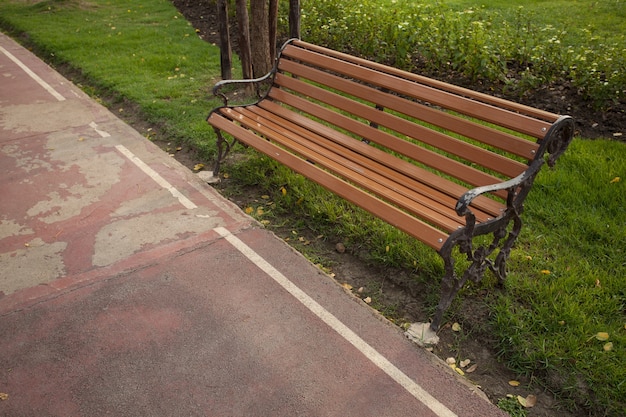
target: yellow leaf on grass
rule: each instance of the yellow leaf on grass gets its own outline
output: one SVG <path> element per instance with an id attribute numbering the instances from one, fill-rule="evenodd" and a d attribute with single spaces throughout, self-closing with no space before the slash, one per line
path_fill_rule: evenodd
<path id="1" fill-rule="evenodd" d="M 455 322 L 452 326 L 453 327 L 451 327 L 454 332 L 459 332 L 461 329 L 461 325 L 459 323 Z"/>
<path id="2" fill-rule="evenodd" d="M 347 283 L 343 283 L 342 285 L 345 289 L 350 290 L 352 290 L 353 286 Z"/>
<path id="3" fill-rule="evenodd" d="M 198 171 L 204 168 L 204 164 L 200 163 L 199 163 L 194 166 L 194 171 Z"/>
<path id="4" fill-rule="evenodd" d="M 511 380 L 507 383 L 511 386 L 516 387 L 520 385 L 520 382 L 516 380 Z"/>
<path id="5" fill-rule="evenodd" d="M 546 275 L 550 275 L 551 273 L 551 271 L 549 270 L 544 270 L 546 269 L 540 271 L 542 275 L 543 274 Z"/>
<path id="6" fill-rule="evenodd" d="M 621 179 L 620 177 L 616 177 L 614 178 L 609 182 L 612 184 L 619 182 Z"/>
<path id="7" fill-rule="evenodd" d="M 255 210 L 251 207 L 246 207 L 245 212 L 247 214 L 253 214 L 251 213 Z"/>
<path id="8" fill-rule="evenodd" d="M 613 343 L 611 342 L 607 342 L 603 347 L 604 351 L 611 351 L 613 348 Z"/>
<path id="9" fill-rule="evenodd" d="M 607 341 L 609 338 L 609 333 L 605 332 L 598 332 L 595 336 L 597 340 L 602 341 Z"/>
<path id="10" fill-rule="evenodd" d="M 281 193 L 284 195 L 288 194 L 287 193 L 287 191 L 285 187 L 281 187 Z"/>

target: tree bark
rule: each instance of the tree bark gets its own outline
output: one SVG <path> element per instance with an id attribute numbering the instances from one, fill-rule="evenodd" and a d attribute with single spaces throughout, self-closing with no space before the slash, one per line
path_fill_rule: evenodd
<path id="1" fill-rule="evenodd" d="M 271 55 L 269 45 L 269 13 L 267 0 L 250 0 L 251 18 L 251 41 L 252 57 L 253 73 L 255 78 L 261 77 L 269 72 L 271 68 Z"/>
<path id="2" fill-rule="evenodd" d="M 222 79 L 232 79 L 232 52 L 229 35 L 227 0 L 217 0 L 217 13 L 219 29 L 220 43 L 220 55 L 221 75 Z"/>
<path id="3" fill-rule="evenodd" d="M 300 0 L 289 0 L 289 26 L 290 38 L 295 38 L 300 39 Z"/>
<path id="4" fill-rule="evenodd" d="M 236 0 L 236 14 L 238 22 L 239 36 L 239 42 L 240 56 L 242 67 L 242 75 L 244 79 L 249 79 L 253 78 L 250 36 L 250 25 L 247 4 L 247 0 Z"/>
<path id="5" fill-rule="evenodd" d="M 278 0 L 269 0 L 269 13 L 268 17 L 269 27 L 268 31 L 269 35 L 269 40 L 270 60 L 272 67 L 276 56 L 277 31 L 278 9 Z"/>

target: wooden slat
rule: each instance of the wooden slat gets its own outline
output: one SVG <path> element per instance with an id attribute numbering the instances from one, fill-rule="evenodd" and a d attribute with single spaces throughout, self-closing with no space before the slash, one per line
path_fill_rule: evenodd
<path id="1" fill-rule="evenodd" d="M 302 140 L 302 136 L 294 135 L 289 131 L 284 131 L 268 120 L 264 120 L 244 108 L 227 109 L 223 113 L 235 119 L 243 126 L 254 130 L 261 136 L 277 143 L 302 159 L 303 163 L 314 163 L 326 169 L 335 175 L 405 210 L 413 213 L 419 217 L 438 227 L 448 231 L 453 231 L 464 224 L 463 220 L 449 207 L 444 206 L 423 196 L 418 195 L 404 185 L 390 181 L 379 173 L 375 162 L 369 165 L 361 165 L 353 159 L 346 157 L 347 151 L 342 154 L 335 153 L 313 141 Z"/>
<path id="2" fill-rule="evenodd" d="M 376 149 L 350 138 L 346 138 L 363 146 L 367 152 L 354 151 L 329 139 L 307 130 L 283 118 L 279 115 L 256 106 L 251 106 L 247 108 L 237 108 L 236 111 L 249 118 L 253 124 L 247 127 L 258 131 L 266 137 L 270 137 L 295 150 L 289 143 L 281 140 L 283 135 L 290 140 L 308 148 L 317 154 L 327 157 L 342 166 L 355 172 L 369 180 L 375 181 L 380 186 L 375 186 L 364 184 L 371 191 L 383 197 L 389 192 L 399 194 L 412 200 L 408 205 L 402 205 L 406 211 L 414 211 L 416 205 L 423 205 L 449 218 L 453 223 L 446 222 L 445 229 L 454 230 L 459 226 L 464 224 L 464 218 L 458 216 L 454 209 L 458 199 L 442 193 L 416 181 L 412 181 L 405 175 L 371 158 L 371 151 Z M 479 222 L 495 217 L 500 213 L 499 209 L 505 207 L 500 204 L 495 213 L 485 213 L 481 209 L 474 207 L 475 214 Z M 339 176 L 347 177 L 343 170 L 329 165 L 323 165 L 329 169 L 334 169 Z M 270 135 L 266 130 L 260 131 L 259 126 L 268 127 L 279 135 Z M 306 155 L 305 158 L 324 164 L 323 159 L 318 159 L 313 155 Z"/>
<path id="3" fill-rule="evenodd" d="M 355 97 L 375 103 L 379 106 L 399 112 L 411 117 L 481 142 L 518 156 L 532 160 L 539 146 L 534 142 L 474 122 L 389 93 L 344 78 L 331 75 L 327 72 L 323 72 L 293 61 L 281 60 L 279 66 L 279 70 L 297 75 L 351 95 Z"/>
<path id="4" fill-rule="evenodd" d="M 406 136 L 439 149 L 463 159 L 512 178 L 518 175 L 526 169 L 527 165 L 490 151 L 425 127 L 391 114 L 380 111 L 376 109 L 303 81 L 277 73 L 275 80 L 276 84 L 338 108 L 344 110 L 349 113 L 386 127 Z M 402 138 L 398 140 L 407 143 Z M 451 161 L 447 157 L 445 161 Z"/>
<path id="5" fill-rule="evenodd" d="M 317 136 L 321 136 L 337 144 L 340 148 L 354 151 L 398 173 L 408 181 L 415 180 L 413 185 L 418 192 L 422 192 L 430 198 L 453 207 L 460 196 L 464 194 L 469 189 L 445 179 L 438 175 L 423 169 L 411 163 L 398 158 L 361 141 L 342 134 L 329 127 L 311 120 L 303 115 L 294 112 L 270 101 L 259 102 L 260 108 L 268 110 L 284 125 L 285 130 L 297 129 L 298 133 L 315 141 Z M 479 212 L 485 212 L 485 217 L 497 217 L 504 206 L 496 201 L 483 196 L 474 200 L 473 205 Z"/>
<path id="6" fill-rule="evenodd" d="M 270 92 L 270 97 L 274 98 L 293 107 L 327 121 L 332 124 L 343 128 L 380 145 L 406 156 L 418 162 L 436 169 L 451 176 L 474 186 L 480 186 L 498 183 L 502 180 L 481 171 L 419 146 L 363 124 L 320 106 L 292 95 L 282 90 L 277 89 Z M 320 127 L 313 120 L 303 118 L 302 122 L 306 127 L 310 125 L 312 130 Z M 327 127 L 328 135 L 332 136 L 334 131 L 331 127 Z M 503 199 L 507 196 L 503 193 L 498 193 Z M 443 187 L 448 186 L 447 182 Z"/>
<path id="7" fill-rule="evenodd" d="M 553 123 L 559 118 L 559 115 L 553 113 L 527 106 L 504 99 L 493 96 L 426 77 L 353 56 L 299 40 L 294 42 L 287 48 L 301 48 L 320 53 L 362 66 L 390 74 L 439 89 L 463 96 L 473 98 L 477 100 L 533 117 Z"/>
<path id="8" fill-rule="evenodd" d="M 502 108 L 487 104 L 446 91 L 439 90 L 429 85 L 420 84 L 414 81 L 390 75 L 388 67 L 382 66 L 376 70 L 365 66 L 355 65 L 346 66 L 345 61 L 319 53 L 294 47 L 285 49 L 282 55 L 340 73 L 347 76 L 365 81 L 383 88 L 403 94 L 482 120 L 518 131 L 537 138 L 543 138 L 551 124 L 547 122 L 540 120 Z"/>
<path id="9" fill-rule="evenodd" d="M 210 124 L 232 135 L 242 142 L 247 144 L 319 184 L 331 190 L 341 197 L 359 206 L 392 225 L 434 248 L 435 250 L 439 250 L 447 238 L 447 234 L 421 221 L 407 213 L 348 183 L 336 177 L 313 164 L 305 163 L 296 156 L 268 141 L 262 140 L 252 132 L 234 123 L 224 116 L 214 112 L 208 119 Z"/>

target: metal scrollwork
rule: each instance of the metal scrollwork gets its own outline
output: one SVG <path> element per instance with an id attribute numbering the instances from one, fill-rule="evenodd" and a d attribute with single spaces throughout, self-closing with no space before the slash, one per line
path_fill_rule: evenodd
<path id="1" fill-rule="evenodd" d="M 465 193 L 457 202 L 456 211 L 459 216 L 464 216 L 466 226 L 451 234 L 439 252 L 444 261 L 444 275 L 441 286 L 441 297 L 431 324 L 431 329 L 438 330 L 445 312 L 450 306 L 457 293 L 468 280 L 479 283 L 488 268 L 502 281 L 507 277 L 506 263 L 522 227 L 521 215 L 523 211 L 523 204 L 542 165 L 546 162 L 552 168 L 559 156 L 564 153 L 573 138 L 575 126 L 572 117 L 564 116 L 556 121 L 541 142 L 538 152 L 526 171 L 517 177 L 503 183 L 476 188 Z M 474 198 L 482 194 L 506 189 L 508 195 L 506 209 L 498 218 L 478 224 L 469 206 Z M 456 246 L 460 253 L 465 255 L 471 264 L 460 276 L 455 273 L 455 263 L 452 254 Z M 494 237 L 488 246 L 482 245 L 474 249 L 473 237 L 490 234 Z M 495 260 L 491 257 L 496 253 Z"/>

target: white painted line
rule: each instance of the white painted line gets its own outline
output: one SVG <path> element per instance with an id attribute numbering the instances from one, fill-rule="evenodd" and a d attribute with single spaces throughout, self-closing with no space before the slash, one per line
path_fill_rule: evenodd
<path id="1" fill-rule="evenodd" d="M 243 242 L 223 227 L 213 229 L 218 233 L 245 256 L 286 290 L 325 323 L 351 344 L 377 366 L 418 400 L 429 408 L 439 417 L 456 417 L 458 416 L 423 389 L 420 385 L 410 378 L 355 333 L 338 319 L 305 293 L 264 259 Z"/>
<path id="2" fill-rule="evenodd" d="M 0 51 L 3 53 L 16 64 L 34 80 L 59 101 L 64 101 L 65 97 L 59 93 L 52 87 L 46 82 L 42 79 L 16 57 L 0 45 Z"/>
<path id="3" fill-rule="evenodd" d="M 158 184 L 162 187 L 167 190 L 187 209 L 195 209 L 198 207 L 167 181 L 135 155 L 125 147 L 122 145 L 116 145 L 116 149 L 125 156 Z"/>
<path id="4" fill-rule="evenodd" d="M 91 127 L 103 138 L 110 137 L 110 135 L 108 132 L 104 131 L 98 129 L 98 125 L 94 122 L 92 122 L 88 125 Z"/>

